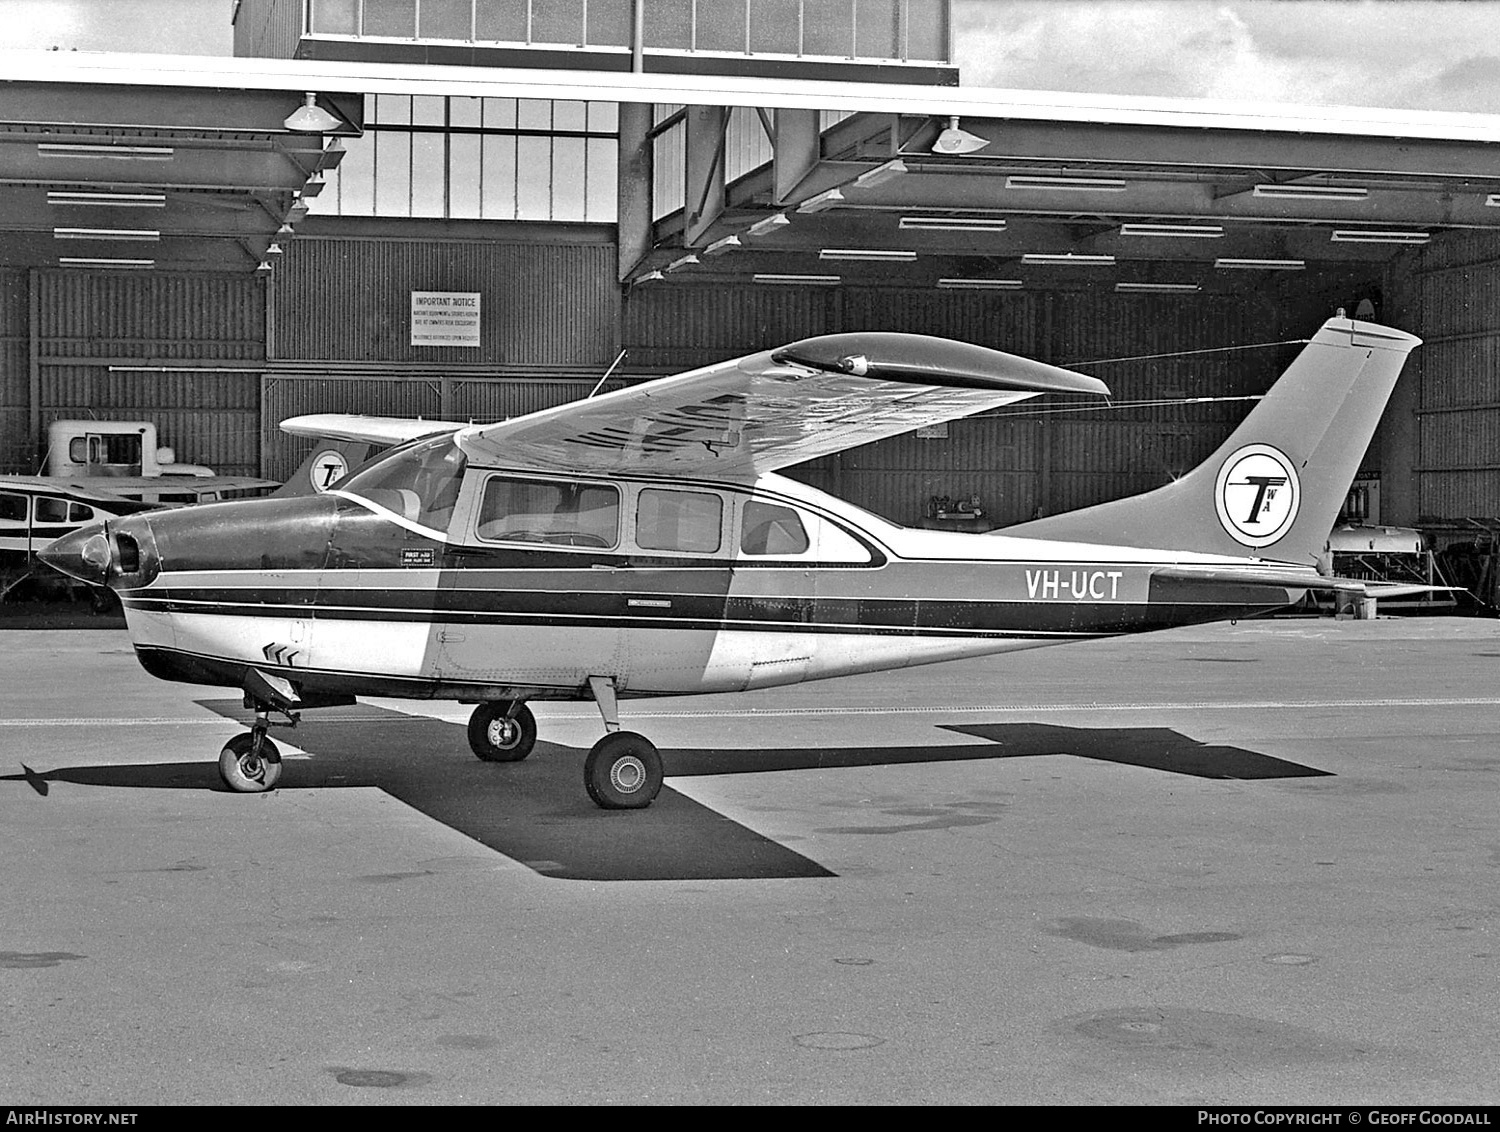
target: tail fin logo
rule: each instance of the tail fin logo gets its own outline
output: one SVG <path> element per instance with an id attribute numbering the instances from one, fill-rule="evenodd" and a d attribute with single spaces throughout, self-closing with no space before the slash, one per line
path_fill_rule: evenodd
<path id="1" fill-rule="evenodd" d="M 329 449 L 318 453 L 309 466 L 311 484 L 315 492 L 322 493 L 328 491 L 332 484 L 343 478 L 349 470 L 344 456 L 337 449 Z"/>
<path id="2" fill-rule="evenodd" d="M 1289 457 L 1272 445 L 1254 444 L 1239 448 L 1224 461 L 1216 478 L 1215 500 L 1218 517 L 1225 531 L 1235 540 L 1246 547 L 1259 548 L 1271 545 L 1287 533 L 1295 520 L 1300 503 L 1300 485 L 1296 468 Z"/>

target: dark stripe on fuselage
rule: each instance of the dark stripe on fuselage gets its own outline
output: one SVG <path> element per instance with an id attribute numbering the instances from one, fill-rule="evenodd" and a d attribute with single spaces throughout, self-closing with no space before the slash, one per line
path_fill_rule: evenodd
<path id="1" fill-rule="evenodd" d="M 664 597 L 662 591 L 560 592 L 525 589 L 340 589 L 155 587 L 122 595 L 127 608 L 169 613 L 342 620 L 593 627 L 1006 637 L 1010 636 L 1105 635 L 1191 624 L 1206 620 L 1255 615 L 1285 603 L 1180 600 L 1139 604 L 994 601 L 918 598 L 841 598 L 674 593 Z"/>

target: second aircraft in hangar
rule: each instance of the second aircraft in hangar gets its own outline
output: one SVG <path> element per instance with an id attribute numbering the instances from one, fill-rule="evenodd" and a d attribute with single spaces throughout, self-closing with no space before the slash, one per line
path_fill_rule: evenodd
<path id="1" fill-rule="evenodd" d="M 487 426 L 320 415 L 287 423 L 293 433 L 400 445 L 317 495 L 230 503 L 122 517 L 75 532 L 43 552 L 53 567 L 118 591 L 140 663 L 161 678 L 240 688 L 257 710 L 255 725 L 223 748 L 219 770 L 234 790 L 267 790 L 281 774 L 270 718 L 375 695 L 475 702 L 467 734 L 480 759 L 523 760 L 537 737 L 529 700 L 594 700 L 607 730 L 585 761 L 586 790 L 604 808 L 646 807 L 662 785 L 662 761 L 648 738 L 619 728 L 619 698 L 737 691 L 1253 615 L 1292 604 L 1310 589 L 1362 589 L 1316 570 L 1331 528 L 1415 337 L 1341 316 L 1323 325 L 1264 399 L 1203 465 L 1151 493 L 978 535 L 905 529 L 775 471 L 863 443 L 1051 392 L 1107 394 L 1098 379 L 982 347 L 911 335 L 863 332 L 820 337 Z"/>

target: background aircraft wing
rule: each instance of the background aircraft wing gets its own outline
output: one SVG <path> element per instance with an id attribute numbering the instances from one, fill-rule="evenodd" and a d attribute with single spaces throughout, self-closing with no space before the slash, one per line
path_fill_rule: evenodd
<path id="1" fill-rule="evenodd" d="M 369 443 L 380 445 L 394 445 L 421 437 L 468 427 L 468 423 L 416 418 L 401 418 L 329 413 L 304 415 L 283 420 L 280 425 L 282 431 L 294 436 Z"/>
<path id="2" fill-rule="evenodd" d="M 1044 392 L 1108 394 L 1107 386 L 1096 378 L 971 344 L 899 333 L 850 333 L 819 337 L 489 425 L 466 428 L 457 441 L 476 463 L 510 468 L 609 475 L 636 472 L 675 476 L 744 479 L 869 442 L 994 408 Z"/>

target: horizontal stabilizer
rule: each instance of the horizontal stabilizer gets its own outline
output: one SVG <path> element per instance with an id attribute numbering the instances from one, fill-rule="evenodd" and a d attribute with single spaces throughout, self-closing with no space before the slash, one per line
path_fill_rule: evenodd
<path id="1" fill-rule="evenodd" d="M 1322 576 L 1308 570 L 1256 567 L 1171 566 L 1155 569 L 1152 574 L 1153 578 L 1171 581 L 1324 591 L 1343 592 L 1364 596 L 1370 584 L 1361 580 Z"/>

